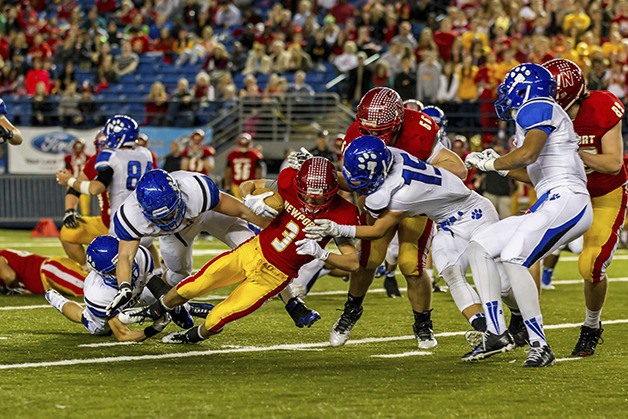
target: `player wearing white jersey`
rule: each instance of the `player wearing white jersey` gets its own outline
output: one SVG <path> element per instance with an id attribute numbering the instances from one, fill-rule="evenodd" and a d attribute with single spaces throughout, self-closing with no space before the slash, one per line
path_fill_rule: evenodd
<path id="1" fill-rule="evenodd" d="M 586 177 L 583 164 L 577 153 L 579 140 L 569 117 L 553 99 L 556 84 L 550 72 L 539 65 L 526 63 L 512 69 L 498 89 L 498 98 L 494 105 L 498 115 L 502 120 L 515 119 L 516 125 L 515 150 L 502 157 L 492 150 L 470 154 L 465 161 L 483 171 L 495 171 L 532 182 L 539 198 L 525 215 L 507 218 L 479 232 L 472 239 L 467 252 L 474 279 L 487 316 L 487 332 L 482 343 L 462 358 L 469 361 L 477 360 L 512 349 L 514 343 L 506 328 L 500 300 L 500 283 L 496 260 L 501 260 L 510 281 L 513 293 L 520 308 L 528 332 L 531 349 L 523 367 L 540 367 L 554 364 L 555 357 L 546 340 L 536 285 L 527 268 L 559 247 L 585 233 L 592 223 L 591 201 L 586 186 Z"/>
<path id="2" fill-rule="evenodd" d="M 485 325 L 480 298 L 466 280 L 465 275 L 468 265 L 465 251 L 472 235 L 481 229 L 499 220 L 498 214 L 488 199 L 467 188 L 459 177 L 445 170 L 441 170 L 399 149 L 388 147 L 378 137 L 364 136 L 356 139 L 345 149 L 343 173 L 349 187 L 359 194 L 366 195 L 365 208 L 376 220 L 373 225 L 353 226 L 338 225 L 329 220 L 315 220 L 317 225 L 306 227 L 308 238 L 317 239 L 329 235 L 373 240 L 381 237 L 405 217 L 423 215 L 434 221 L 438 227 L 432 243 L 433 264 L 449 286 L 453 298 L 458 308 L 476 330 L 485 332 Z"/>

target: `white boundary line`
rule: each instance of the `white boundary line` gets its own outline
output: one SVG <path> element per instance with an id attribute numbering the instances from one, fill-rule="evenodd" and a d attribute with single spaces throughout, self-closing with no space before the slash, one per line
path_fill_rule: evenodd
<path id="1" fill-rule="evenodd" d="M 574 361 L 578 361 L 584 358 L 582 357 L 568 357 L 566 358 L 556 358 L 555 361 L 557 362 Z"/>
<path id="2" fill-rule="evenodd" d="M 0 370 L 21 369 L 60 366 L 71 366 L 85 364 L 98 364 L 119 362 L 153 360 L 194 357 L 199 356 L 207 356 L 221 354 L 263 352 L 283 350 L 306 350 L 320 348 L 325 348 L 330 346 L 329 342 L 317 342 L 313 343 L 284 344 L 261 347 L 251 346 L 238 348 L 200 351 L 179 352 L 164 354 L 125 356 L 106 357 L 102 358 L 70 359 L 66 360 L 12 364 L 0 364 Z M 358 345 L 368 343 L 390 342 L 397 341 L 415 339 L 413 335 L 405 336 L 384 337 L 376 338 L 368 338 L 348 341 L 346 345 Z M 555 329 L 579 327 L 581 323 L 569 323 L 567 324 L 548 325 L 544 328 L 551 329 Z M 623 324 L 628 323 L 628 319 L 606 320 L 604 325 L 617 324 Z M 449 336 L 462 335 L 466 332 L 447 332 L 436 334 L 436 336 Z"/>
<path id="3" fill-rule="evenodd" d="M 123 342 L 107 342 L 101 343 L 83 344 L 76 345 L 79 347 L 93 347 L 91 348 L 102 347 L 123 346 L 125 346 L 139 344 L 139 342 L 131 341 L 125 341 Z"/>
<path id="4" fill-rule="evenodd" d="M 423 356 L 430 355 L 434 354 L 432 352 L 424 351 L 410 351 L 412 352 L 407 352 L 395 354 L 381 354 L 371 355 L 372 358 L 397 358 L 413 356 Z"/>

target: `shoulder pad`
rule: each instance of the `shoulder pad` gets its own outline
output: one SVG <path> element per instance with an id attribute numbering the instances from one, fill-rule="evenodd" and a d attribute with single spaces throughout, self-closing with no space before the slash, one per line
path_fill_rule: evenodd
<path id="1" fill-rule="evenodd" d="M 102 150 L 98 155 L 96 159 L 95 166 L 96 169 L 98 170 L 105 167 L 108 167 L 110 159 L 113 154 L 113 151 L 109 150 Z"/>
<path id="2" fill-rule="evenodd" d="M 597 125 L 601 128 L 605 129 L 609 129 L 616 125 L 623 118 L 625 111 L 624 106 L 620 99 L 610 91 L 591 91 L 591 96 L 586 100 L 591 101 L 591 106 L 594 112 L 593 118 L 594 117 Z"/>
<path id="3" fill-rule="evenodd" d="M 534 100 L 527 103 L 521 108 L 517 114 L 516 121 L 519 126 L 526 131 L 538 126 L 553 126 L 552 121 L 554 113 L 554 103 L 549 101 L 541 100 Z"/>

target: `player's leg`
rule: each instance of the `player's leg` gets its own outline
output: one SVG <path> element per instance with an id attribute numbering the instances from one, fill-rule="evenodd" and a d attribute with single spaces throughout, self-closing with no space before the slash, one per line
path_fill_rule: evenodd
<path id="1" fill-rule="evenodd" d="M 584 279 L 585 311 L 586 309 L 585 321 L 581 328 L 579 340 L 571 354 L 575 356 L 588 356 L 593 355 L 603 332 L 601 324 L 601 314 L 606 296 L 608 283 L 606 271 L 611 262 L 618 244 L 625 218 L 628 193 L 625 188 L 621 187 L 604 196 L 592 198 L 593 214 L 593 222 L 590 229 L 584 234 L 584 242 L 578 265 L 580 273 Z"/>
<path id="2" fill-rule="evenodd" d="M 406 280 L 408 297 L 413 311 L 414 321 L 413 329 L 418 343 L 419 348 L 426 349 L 435 348 L 438 344 L 434 336 L 431 317 L 432 285 L 431 279 L 424 270 L 425 263 L 431 243 L 432 233 L 432 222 L 426 217 L 407 217 L 400 222 L 398 227 L 399 241 L 399 267 Z"/>
<path id="3" fill-rule="evenodd" d="M 43 285 L 46 290 L 53 289 L 68 295 L 77 296 L 83 296 L 84 281 L 88 273 L 82 269 L 80 265 L 71 259 L 63 257 L 52 257 L 44 262 L 40 269 Z"/>
<path id="4" fill-rule="evenodd" d="M 102 235 L 108 234 L 108 228 L 103 224 L 101 216 L 87 216 L 80 219 L 77 228 L 71 229 L 64 226 L 61 228 L 59 238 L 65 251 L 69 258 L 73 260 L 83 267 L 86 267 L 86 261 L 84 245 L 88 245 L 93 239 Z"/>
<path id="5" fill-rule="evenodd" d="M 49 303 L 69 320 L 76 323 L 81 323 L 81 319 L 83 308 L 77 303 L 68 299 L 55 290 L 51 289 L 46 291 L 45 298 Z"/>
<path id="6" fill-rule="evenodd" d="M 80 194 L 82 195 L 79 198 L 79 203 L 80 211 L 83 216 L 90 216 L 91 212 L 90 203 L 91 199 L 91 195 Z"/>

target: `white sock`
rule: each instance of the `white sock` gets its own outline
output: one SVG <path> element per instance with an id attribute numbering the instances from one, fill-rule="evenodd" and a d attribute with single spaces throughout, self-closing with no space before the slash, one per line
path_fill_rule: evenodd
<path id="1" fill-rule="evenodd" d="M 594 311 L 590 310 L 586 307 L 586 315 L 584 325 L 585 326 L 595 329 L 597 329 L 600 327 L 601 315 L 602 310 Z"/>
<path id="2" fill-rule="evenodd" d="M 542 347 L 547 344 L 543 328 L 543 322 L 540 307 L 538 292 L 534 280 L 526 267 L 521 265 L 504 262 L 503 266 L 509 278 L 513 293 L 527 329 L 530 343 L 540 342 Z"/>
<path id="3" fill-rule="evenodd" d="M 501 281 L 497 263 L 486 250 L 485 248 L 476 242 L 471 242 L 467 250 L 467 253 L 477 291 L 483 303 L 485 316 L 487 321 L 487 331 L 498 335 L 503 333 L 506 329 L 501 300 Z"/>
<path id="4" fill-rule="evenodd" d="M 58 293 L 53 291 L 54 292 L 50 292 L 46 293 L 46 298 L 51 305 L 60 312 L 62 313 L 62 309 L 65 304 L 70 301 L 70 300 Z"/>

